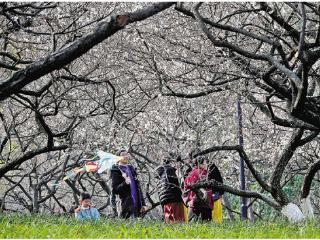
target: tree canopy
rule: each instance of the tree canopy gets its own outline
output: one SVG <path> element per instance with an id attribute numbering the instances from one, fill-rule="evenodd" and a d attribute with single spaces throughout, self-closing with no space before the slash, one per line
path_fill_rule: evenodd
<path id="1" fill-rule="evenodd" d="M 214 182 L 201 183 L 224 189 L 232 194 L 249 197 L 252 204 L 260 204 L 255 213 L 261 217 L 264 203 L 281 212 L 289 203 L 301 204 L 302 213 L 310 216 L 310 194 L 315 213 L 319 213 L 319 196 L 313 191 L 319 184 L 320 80 L 319 76 L 320 16 L 318 3 L 222 3 L 218 2 L 198 3 L 169 2 L 153 3 L 17 3 L 1 2 L 1 28 L 0 41 L 0 122 L 0 182 L 5 188 L 0 192 L 1 208 L 26 209 L 30 211 L 67 209 L 69 197 L 77 201 L 79 189 L 92 191 L 97 198 L 102 199 L 110 195 L 107 174 L 84 173 L 73 180 L 67 181 L 64 189 L 53 186 L 64 177 L 66 172 L 80 165 L 83 157 L 99 149 L 114 152 L 121 147 L 126 147 L 139 170 L 151 205 L 156 205 L 156 183 L 153 177 L 153 169 L 172 151 L 186 160 L 191 149 L 198 148 L 220 167 L 226 180 L 224 185 Z M 237 137 L 236 102 L 240 99 L 243 110 L 244 147 L 238 145 Z M 243 191 L 238 188 L 239 157 L 243 158 L 247 167 L 248 191 Z M 110 203 L 101 199 L 100 209 L 105 209 Z"/>

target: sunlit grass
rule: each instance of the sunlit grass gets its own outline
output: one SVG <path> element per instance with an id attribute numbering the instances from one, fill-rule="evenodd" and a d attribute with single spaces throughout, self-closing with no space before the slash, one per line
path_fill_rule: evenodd
<path id="1" fill-rule="evenodd" d="M 8 215 L 0 215 L 0 238 L 320 238 L 320 225 L 318 221 L 307 221 L 296 224 L 292 224 L 285 220 L 269 221 L 244 222 L 240 221 L 231 222 L 226 220 L 221 224 L 213 223 L 171 224 L 165 224 L 160 221 L 140 220 L 125 220 L 103 219 L 98 222 L 89 222 L 81 223 L 76 221 L 72 218 L 43 215 L 31 216 L 14 214 Z"/>

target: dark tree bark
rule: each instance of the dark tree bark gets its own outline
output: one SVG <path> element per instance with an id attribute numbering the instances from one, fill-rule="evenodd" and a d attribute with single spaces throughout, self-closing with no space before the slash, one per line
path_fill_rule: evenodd
<path id="1" fill-rule="evenodd" d="M 310 192 L 312 181 L 315 175 L 320 169 L 320 161 L 316 161 L 313 165 L 312 164 L 308 170 L 307 174 L 305 175 L 300 194 L 300 199 L 307 198 Z"/>
<path id="2" fill-rule="evenodd" d="M 63 67 L 87 52 L 93 47 L 122 29 L 128 24 L 144 20 L 172 6 L 175 3 L 169 2 L 164 2 L 162 3 L 157 3 L 134 12 L 115 16 L 112 16 L 110 20 L 100 22 L 92 32 L 76 40 L 70 44 L 40 60 L 26 67 L 26 69 L 14 73 L 12 77 L 6 80 L 1 80 L 0 85 L 0 102 L 13 94 L 18 93 L 24 86 L 55 70 L 61 69 Z"/>

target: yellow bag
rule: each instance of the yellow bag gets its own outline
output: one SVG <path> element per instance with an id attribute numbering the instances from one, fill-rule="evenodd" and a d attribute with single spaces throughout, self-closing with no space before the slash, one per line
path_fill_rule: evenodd
<path id="1" fill-rule="evenodd" d="M 222 221 L 222 202 L 220 197 L 218 200 L 214 201 L 212 213 L 212 217 L 213 221 L 215 221 L 219 223 L 223 222 Z"/>

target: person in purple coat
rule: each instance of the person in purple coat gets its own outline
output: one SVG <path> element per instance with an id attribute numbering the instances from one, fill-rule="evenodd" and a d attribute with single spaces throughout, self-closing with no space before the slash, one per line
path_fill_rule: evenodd
<path id="1" fill-rule="evenodd" d="M 123 150 L 118 151 L 117 155 L 123 157 L 118 163 L 112 166 L 111 170 L 112 190 L 112 194 L 119 195 L 121 202 L 121 206 L 120 217 L 125 218 L 134 217 L 132 218 L 140 217 L 144 213 L 145 209 L 145 203 L 139 180 L 137 178 L 137 174 L 134 168 L 131 164 L 128 164 L 129 156 L 127 150 L 121 149 Z"/>

